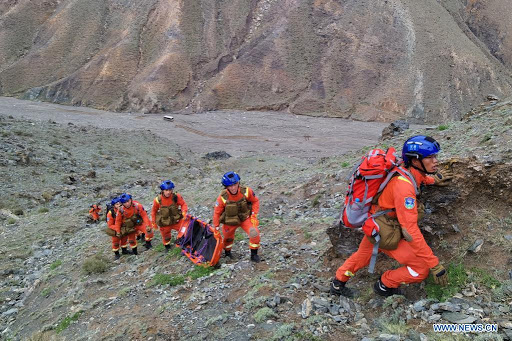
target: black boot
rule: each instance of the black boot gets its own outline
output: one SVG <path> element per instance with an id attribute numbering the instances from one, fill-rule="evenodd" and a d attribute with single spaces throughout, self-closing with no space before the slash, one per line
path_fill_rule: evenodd
<path id="1" fill-rule="evenodd" d="M 224 256 L 229 258 L 232 259 L 234 258 L 231 252 L 231 250 L 225 250 Z"/>
<path id="2" fill-rule="evenodd" d="M 171 244 L 167 244 L 166 246 L 165 244 L 165 252 L 168 253 L 171 249 L 171 247 L 172 249 Z"/>
<path id="3" fill-rule="evenodd" d="M 116 260 L 120 259 L 120 255 L 119 251 L 115 251 L 114 254 L 114 260 Z"/>
<path id="4" fill-rule="evenodd" d="M 373 288 L 375 293 L 381 296 L 388 297 L 388 296 L 397 295 L 403 295 L 403 292 L 398 288 L 390 288 L 386 286 L 382 283 L 381 279 L 380 279 L 374 284 Z"/>
<path id="5" fill-rule="evenodd" d="M 129 255 L 133 253 L 131 251 L 126 248 L 128 247 L 123 247 L 121 248 L 122 252 L 120 252 L 124 255 Z"/>
<path id="6" fill-rule="evenodd" d="M 146 240 L 145 246 L 146 250 L 148 250 L 152 248 L 151 240 L 147 241 Z"/>
<path id="7" fill-rule="evenodd" d="M 338 279 L 334 278 L 333 279 L 330 286 L 330 294 L 333 295 L 344 296 L 349 298 L 353 298 L 355 296 L 355 292 L 349 288 L 345 286 L 346 282 L 339 281 Z"/>
<path id="8" fill-rule="evenodd" d="M 251 255 L 250 260 L 253 262 L 258 263 L 260 262 L 260 258 L 257 253 L 258 253 L 258 249 L 251 249 Z"/>
<path id="9" fill-rule="evenodd" d="M 134 247 L 133 249 L 132 247 L 132 251 L 134 255 L 138 255 L 137 247 Z"/>
<path id="10" fill-rule="evenodd" d="M 145 240 L 145 234 L 143 233 L 138 235 L 137 235 L 136 239 L 139 240 Z"/>

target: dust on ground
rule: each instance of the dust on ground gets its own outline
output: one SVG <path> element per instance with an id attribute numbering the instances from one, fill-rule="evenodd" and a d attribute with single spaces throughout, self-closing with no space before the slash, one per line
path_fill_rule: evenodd
<path id="1" fill-rule="evenodd" d="M 30 102 L 0 96 L 0 114 L 20 118 L 24 117 L 32 120 L 51 121 L 64 124 L 71 123 L 81 126 L 88 125 L 104 128 L 116 128 L 142 130 L 149 130 L 159 136 L 164 137 L 195 153 L 203 154 L 214 151 L 225 151 L 232 156 L 255 155 L 262 153 L 287 157 L 314 158 L 340 155 L 376 143 L 386 123 L 376 122 L 362 122 L 336 118 L 301 116 L 279 112 L 261 112 L 217 111 L 200 113 L 188 115 L 168 113 L 175 119 L 171 121 L 162 120 L 164 115 L 108 112 L 89 108 L 65 106 L 41 102 Z"/>

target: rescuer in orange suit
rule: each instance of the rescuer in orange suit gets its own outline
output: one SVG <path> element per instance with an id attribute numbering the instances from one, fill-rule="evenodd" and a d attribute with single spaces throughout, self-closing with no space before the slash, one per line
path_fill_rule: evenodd
<path id="1" fill-rule="evenodd" d="M 139 230 L 146 234 L 146 247 L 148 250 L 151 246 L 151 239 L 154 234 L 151 229 L 150 221 L 144 208 L 139 202 L 132 200 L 132 195 L 124 193 L 119 197 L 121 204 L 116 216 L 114 228 L 118 237 L 127 235 L 127 239 L 132 249 L 133 254 L 138 255 L 136 235 Z M 149 228 L 145 229 L 147 225 Z"/>
<path id="2" fill-rule="evenodd" d="M 240 176 L 236 173 L 231 171 L 224 174 L 222 178 L 222 183 L 225 188 L 218 197 L 215 205 L 213 219 L 213 225 L 218 230 L 220 223 L 223 223 L 222 231 L 224 238 L 224 249 L 226 257 L 233 258 L 231 251 L 233 245 L 235 232 L 238 227 L 241 227 L 249 237 L 249 245 L 251 252 L 250 260 L 257 263 L 261 261 L 258 255 L 258 251 L 260 244 L 260 233 L 258 227 L 259 223 L 256 216 L 259 212 L 259 200 L 251 188 L 240 185 Z"/>
<path id="3" fill-rule="evenodd" d="M 374 286 L 374 292 L 382 296 L 389 296 L 401 293 L 398 287 L 402 284 L 420 282 L 427 278 L 430 271 L 436 283 L 442 285 L 447 285 L 447 272 L 427 244 L 418 226 L 418 205 L 416 195 L 416 190 L 412 182 L 403 175 L 393 177 L 382 192 L 377 205 L 372 205 L 371 213 L 381 210 L 392 209 L 388 216 L 397 220 L 410 241 L 403 239 L 399 240 L 398 247 L 394 250 L 379 250 L 398 261 L 402 267 L 384 272 Z M 443 186 L 453 177 L 450 171 L 443 175 L 437 171 L 438 165 L 437 155 L 441 149 L 439 143 L 429 136 L 415 136 L 408 139 L 404 144 L 402 152 L 405 167 L 413 176 L 418 187 L 422 184 L 435 184 Z M 374 229 L 378 232 L 378 228 L 372 219 L 367 219 L 363 226 L 363 230 L 366 235 L 361 242 L 357 251 L 350 256 L 338 269 L 332 282 L 330 290 L 331 294 L 350 297 L 354 296 L 354 291 L 344 285 L 360 269 L 368 265 L 372 256 L 373 245 L 369 239 Z"/>
<path id="4" fill-rule="evenodd" d="M 178 232 L 182 222 L 182 218 L 186 216 L 188 209 L 188 207 L 180 193 L 174 193 L 175 184 L 170 180 L 165 180 L 160 184 L 161 194 L 154 199 L 151 213 L 153 228 L 156 229 L 160 226 L 160 232 L 162 236 L 162 240 L 165 247 L 165 251 L 167 252 L 171 249 L 172 229 Z"/>
<path id="5" fill-rule="evenodd" d="M 92 222 L 97 223 L 99 222 L 99 218 L 100 218 L 99 214 L 101 211 L 101 206 L 94 204 L 92 206 L 91 204 L 91 209 L 89 211 L 89 215 Z"/>
<path id="6" fill-rule="evenodd" d="M 122 254 L 131 254 L 127 248 L 127 244 L 128 236 L 120 237 L 116 235 L 111 237 L 112 241 L 112 249 L 114 253 L 116 260 L 120 258 L 119 249 L 121 246 Z M 107 218 L 107 225 L 111 230 L 116 231 L 115 226 L 115 220 L 118 213 L 118 210 L 121 204 L 119 197 L 117 197 L 111 200 L 111 209 L 107 213 L 106 220 Z"/>

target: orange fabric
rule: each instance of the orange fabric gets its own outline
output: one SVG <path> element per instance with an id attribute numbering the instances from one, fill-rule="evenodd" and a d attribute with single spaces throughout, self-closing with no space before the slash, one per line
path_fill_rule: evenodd
<path id="1" fill-rule="evenodd" d="M 152 208 L 151 213 L 151 217 L 152 225 L 155 229 L 156 227 L 156 215 L 161 206 L 170 206 L 173 202 L 173 196 L 172 194 L 169 198 L 165 197 L 162 193 L 161 198 L 161 203 L 158 203 L 158 196 L 154 199 Z M 181 195 L 182 194 L 176 193 L 177 198 L 177 202 L 176 203 L 180 208 L 182 212 L 183 217 L 185 217 L 187 213 L 188 209 L 188 206 Z M 181 224 L 181 219 L 179 222 L 171 226 L 175 226 L 177 224 Z"/>
<path id="2" fill-rule="evenodd" d="M 250 229 L 253 228 L 256 230 L 257 234 L 256 236 L 249 239 L 249 249 L 258 249 L 260 242 L 260 233 L 258 228 L 253 226 L 250 217 L 242 222 L 240 226 L 222 225 L 222 229 L 224 237 L 224 249 L 229 250 L 231 249 L 234 241 L 234 237 L 236 229 L 240 227 L 244 230 L 247 235 L 250 236 Z"/>
<path id="3" fill-rule="evenodd" d="M 225 204 L 220 194 L 216 202 L 214 210 L 213 221 L 213 225 L 216 227 L 220 225 L 220 215 L 224 212 L 225 208 Z M 257 214 L 259 213 L 259 200 L 256 196 L 251 188 L 247 187 L 248 189 L 248 195 L 247 200 L 252 203 L 252 213 Z M 239 189 L 236 195 L 232 195 L 228 190 L 227 192 L 229 201 L 237 201 L 242 199 L 244 195 Z"/>
<path id="4" fill-rule="evenodd" d="M 379 198 L 378 205 L 372 206 L 371 212 L 384 209 L 395 209 L 388 215 L 397 217 L 401 225 L 414 239 L 410 242 L 401 239 L 396 250 L 380 250 L 397 261 L 404 266 L 398 269 L 386 271 L 382 276 L 383 284 L 391 288 L 397 287 L 402 283 L 420 282 L 427 277 L 430 269 L 440 262 L 427 244 L 418 226 L 417 200 L 413 184 L 403 176 L 395 176 L 388 184 Z M 336 272 L 336 278 L 342 281 L 346 281 L 351 277 L 361 268 L 367 266 L 370 262 L 373 246 L 367 238 L 363 237 L 358 250 L 348 258 Z M 434 178 L 424 175 L 419 171 L 410 167 L 410 172 L 414 177 L 418 185 L 423 184 L 434 184 Z"/>
<path id="5" fill-rule="evenodd" d="M 143 221 L 142 225 L 136 226 L 136 230 L 146 233 L 146 226 L 151 226 L 149 219 L 146 212 L 141 204 L 136 201 L 132 200 L 132 205 L 128 208 L 121 206 L 116 216 L 114 227 L 114 230 L 120 234 L 122 222 L 127 219 L 131 217 L 136 213 L 137 213 L 142 217 Z"/>
<path id="6" fill-rule="evenodd" d="M 128 237 L 126 236 L 122 237 L 122 238 L 114 236 L 111 237 L 112 241 L 112 249 L 114 252 L 119 250 L 120 246 L 123 245 L 123 247 L 126 247 Z M 112 211 L 107 212 L 107 227 L 115 231 L 115 220 L 112 215 Z M 114 207 L 113 209 L 117 211 Z"/>
<path id="7" fill-rule="evenodd" d="M 101 211 L 101 207 L 100 207 L 97 205 L 92 205 L 92 207 L 89 211 L 89 215 L 91 216 L 92 220 L 96 221 L 99 220 L 99 214 Z"/>
<path id="8" fill-rule="evenodd" d="M 179 232 L 181 225 L 181 219 L 178 223 L 168 226 L 160 227 L 160 232 L 162 237 L 162 241 L 164 245 L 168 245 L 171 243 L 172 237 L 172 230 Z"/>

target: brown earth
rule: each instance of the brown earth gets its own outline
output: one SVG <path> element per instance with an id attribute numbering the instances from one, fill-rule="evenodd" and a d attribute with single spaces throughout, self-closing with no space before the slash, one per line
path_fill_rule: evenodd
<path id="1" fill-rule="evenodd" d="M 296 114 L 324 115 L 365 120 L 388 121 L 404 117 L 412 121 L 437 123 L 459 118 L 491 92 L 501 97 L 511 93 L 511 7 L 507 0 L 493 1 L 486 0 L 430 1 L 391 0 L 382 2 L 353 0 L 343 2 L 332 0 L 239 0 L 226 2 L 209 0 L 79 1 L 22 0 L 3 2 L 0 6 L 0 94 L 117 111 L 155 112 L 172 111 L 192 112 L 223 109 L 271 111 L 285 111 Z"/>

